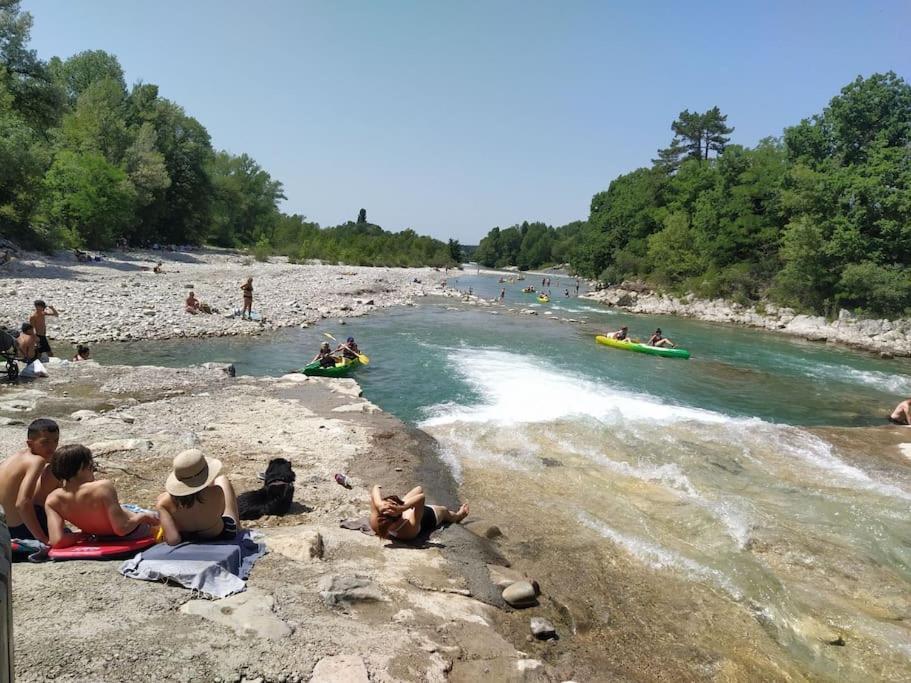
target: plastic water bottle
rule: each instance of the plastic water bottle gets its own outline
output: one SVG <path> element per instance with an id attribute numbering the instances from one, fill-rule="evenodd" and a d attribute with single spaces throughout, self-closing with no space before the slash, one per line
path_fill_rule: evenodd
<path id="1" fill-rule="evenodd" d="M 336 482 L 340 485 L 348 489 L 353 489 L 353 482 L 349 477 L 345 475 L 340 473 L 336 473 L 334 477 Z"/>

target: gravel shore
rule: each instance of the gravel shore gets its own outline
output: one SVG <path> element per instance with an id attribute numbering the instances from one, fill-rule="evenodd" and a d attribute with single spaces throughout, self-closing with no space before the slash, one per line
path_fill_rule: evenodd
<path id="1" fill-rule="evenodd" d="M 411 304 L 414 299 L 439 290 L 445 273 L 429 268 L 384 268 L 290 264 L 282 257 L 261 263 L 236 251 L 207 249 L 188 252 L 134 251 L 110 253 L 97 262 L 78 262 L 68 253 L 52 257 L 26 253 L 0 267 L 0 328 L 17 328 L 32 312 L 34 299 L 42 299 L 59 310 L 61 317 L 49 319 L 48 336 L 53 341 L 73 343 L 253 334 L 282 327 L 308 325 L 322 319 L 363 315 L 379 308 Z M 254 278 L 254 312 L 262 319 L 252 323 L 233 314 L 243 306 L 240 287 L 249 276 Z M 219 313 L 192 315 L 186 312 L 184 302 L 190 290 Z M 161 260 L 164 272 L 156 275 L 151 269 Z M 61 349 L 62 358 L 70 355 Z"/>

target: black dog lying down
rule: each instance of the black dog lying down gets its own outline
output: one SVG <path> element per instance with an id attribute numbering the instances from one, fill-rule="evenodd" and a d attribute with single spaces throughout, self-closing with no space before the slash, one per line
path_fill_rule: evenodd
<path id="1" fill-rule="evenodd" d="M 260 489 L 241 493 L 238 497 L 238 505 L 241 520 L 254 520 L 266 515 L 283 515 L 287 513 L 290 507 L 293 497 L 296 476 L 289 461 L 283 458 L 275 458 L 270 461 L 264 476 L 265 484 Z"/>

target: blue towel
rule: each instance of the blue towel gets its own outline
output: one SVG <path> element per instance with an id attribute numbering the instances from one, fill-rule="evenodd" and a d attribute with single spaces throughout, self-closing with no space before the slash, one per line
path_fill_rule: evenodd
<path id="1" fill-rule="evenodd" d="M 229 541 L 213 541 L 202 543 L 182 543 L 176 546 L 161 543 L 124 562 L 120 568 L 121 574 L 130 578 L 154 581 L 173 581 L 187 588 L 213 598 L 221 598 L 245 590 L 245 582 L 255 562 L 267 552 L 265 544 L 254 541 L 250 529 L 238 533 L 234 539 Z"/>

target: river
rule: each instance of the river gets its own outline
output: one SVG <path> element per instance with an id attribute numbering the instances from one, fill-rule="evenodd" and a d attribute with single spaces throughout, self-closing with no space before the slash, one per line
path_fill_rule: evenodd
<path id="1" fill-rule="evenodd" d="M 836 680 L 903 679 L 911 678 L 911 461 L 900 452 L 901 430 L 884 426 L 884 416 L 901 397 L 911 396 L 911 364 L 756 331 L 672 318 L 627 315 L 562 293 L 573 281 L 554 277 L 550 305 L 518 291 L 525 284 L 541 285 L 540 276 L 513 284 L 499 284 L 495 276 L 463 274 L 449 284 L 491 298 L 507 288 L 505 305 L 480 308 L 451 299 L 428 299 L 419 305 L 305 330 L 285 330 L 269 338 L 223 338 L 97 346 L 92 353 L 102 362 L 178 365 L 208 361 L 231 361 L 244 374 L 278 374 L 305 364 L 327 330 L 339 338 L 353 333 L 373 362 L 356 374 L 369 400 L 435 436 L 475 514 L 501 520 L 509 508 L 514 528 L 555 553 L 553 563 L 568 562 L 558 554 L 582 541 L 597 551 L 578 561 L 592 574 L 615 557 L 659 584 L 670 580 L 678 593 L 708 594 L 719 612 L 747 614 L 788 667 L 810 677 Z M 693 354 L 690 360 L 658 358 L 596 346 L 592 335 L 624 325 L 644 338 L 656 327 Z M 699 635 L 707 650 L 734 653 L 745 648 L 750 630 Z M 592 631 L 603 635 L 617 624 L 598 624 L 597 608 L 579 603 L 577 609 Z"/>

